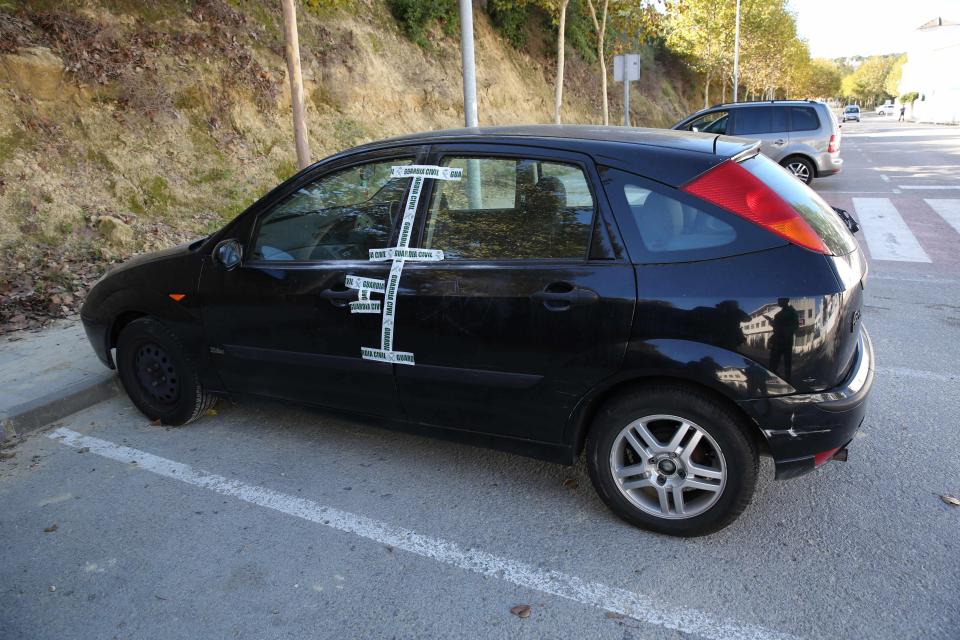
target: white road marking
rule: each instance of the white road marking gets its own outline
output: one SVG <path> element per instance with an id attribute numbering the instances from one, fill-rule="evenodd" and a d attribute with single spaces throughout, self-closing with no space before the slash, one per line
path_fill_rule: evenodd
<path id="1" fill-rule="evenodd" d="M 960 189 L 960 185 L 897 185 L 899 189 L 916 190 L 953 190 Z"/>
<path id="2" fill-rule="evenodd" d="M 853 203 L 870 251 L 871 258 L 881 260 L 930 263 L 930 259 L 892 203 L 888 198 L 855 198 Z"/>
<path id="3" fill-rule="evenodd" d="M 884 182 L 889 182 L 890 180 L 889 176 L 888 176 L 885 174 L 881 174 L 880 177 Z"/>
<path id="4" fill-rule="evenodd" d="M 73 448 L 88 447 L 90 452 L 165 477 L 196 486 L 383 544 L 485 576 L 499 578 L 513 584 L 627 616 L 644 623 L 716 640 L 796 640 L 795 636 L 771 631 L 755 625 L 737 623 L 715 618 L 696 610 L 661 605 L 648 596 L 586 580 L 571 575 L 498 556 L 480 550 L 464 548 L 455 543 L 330 507 L 305 499 L 208 473 L 184 464 L 60 427 L 47 436 Z"/>
<path id="5" fill-rule="evenodd" d="M 960 199 L 925 199 L 925 202 L 929 205 L 949 224 L 960 234 Z"/>
<path id="6" fill-rule="evenodd" d="M 960 374 L 947 374 L 924 370 L 915 369 L 903 367 L 891 367 L 883 366 L 876 369 L 877 373 L 882 374 L 887 374 L 895 376 L 918 378 L 923 380 L 945 382 L 951 382 L 960 380 Z"/>

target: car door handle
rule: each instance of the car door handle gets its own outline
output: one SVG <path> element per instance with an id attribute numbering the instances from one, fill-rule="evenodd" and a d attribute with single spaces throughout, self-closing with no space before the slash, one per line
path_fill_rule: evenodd
<path id="1" fill-rule="evenodd" d="M 786 141 L 783 139 L 777 139 L 773 144 L 777 146 L 781 146 L 785 144 Z"/>
<path id="2" fill-rule="evenodd" d="M 334 306 L 343 308 L 347 306 L 351 300 L 356 300 L 358 295 L 358 291 L 354 289 L 335 289 L 329 288 L 319 292 L 319 297 L 330 301 Z"/>
<path id="3" fill-rule="evenodd" d="M 559 311 L 565 310 L 575 305 L 593 304 L 599 300 L 598 294 L 592 290 L 575 286 L 568 283 L 559 282 L 550 284 L 542 290 L 531 295 L 532 299 L 542 303 L 548 310 Z"/>

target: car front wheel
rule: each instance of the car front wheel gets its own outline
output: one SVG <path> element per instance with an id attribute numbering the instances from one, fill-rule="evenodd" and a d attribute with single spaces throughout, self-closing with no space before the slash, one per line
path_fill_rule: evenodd
<path id="1" fill-rule="evenodd" d="M 122 385 L 132 401 L 142 413 L 152 421 L 159 420 L 161 424 L 177 426 L 192 422 L 214 405 L 216 398 L 203 389 L 196 369 L 176 335 L 164 324 L 152 318 L 146 317 L 132 321 L 122 329 L 117 342 L 117 366 Z"/>
<path id="2" fill-rule="evenodd" d="M 618 397 L 601 409 L 588 435 L 587 462 L 591 479 L 600 497 L 621 518 L 637 526 L 668 535 L 697 536 L 717 531 L 734 521 L 751 501 L 758 473 L 758 456 L 755 444 L 744 432 L 738 417 L 721 403 L 707 395 L 681 387 L 658 386 L 643 388 Z"/>

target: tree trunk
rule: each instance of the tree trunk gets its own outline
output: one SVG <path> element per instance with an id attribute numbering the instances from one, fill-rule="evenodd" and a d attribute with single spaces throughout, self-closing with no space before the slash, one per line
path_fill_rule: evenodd
<path id="1" fill-rule="evenodd" d="M 299 168 L 303 169 L 310 164 L 310 153 L 306 122 L 300 57 L 295 9 L 293 0 L 282 0 L 282 6 L 284 26 L 285 52 L 291 89 L 291 96 L 296 150 Z"/>
<path id="2" fill-rule="evenodd" d="M 705 82 L 704 89 L 704 108 L 708 108 L 710 106 L 709 101 L 709 90 L 712 79 L 711 75 L 707 75 Z"/>
<path id="3" fill-rule="evenodd" d="M 560 0 L 559 13 L 558 38 L 557 61 L 557 66 L 555 84 L 555 124 L 561 124 L 561 112 L 563 93 L 565 34 L 566 11 L 569 0 Z"/>
<path id="4" fill-rule="evenodd" d="M 598 21 L 593 2 L 593 0 L 588 0 L 588 5 L 595 29 L 597 37 L 597 42 L 598 56 L 601 72 L 602 110 L 604 127 L 609 125 L 609 116 L 606 67 L 605 60 L 605 32 L 607 21 L 607 17 L 609 0 L 604 0 L 602 15 L 600 21 Z"/>

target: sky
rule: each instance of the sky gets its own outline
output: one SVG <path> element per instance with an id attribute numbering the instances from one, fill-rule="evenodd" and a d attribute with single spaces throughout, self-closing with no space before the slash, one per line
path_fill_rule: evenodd
<path id="1" fill-rule="evenodd" d="M 855 55 L 866 55 L 905 52 L 907 35 L 922 24 L 938 16 L 960 23 L 960 0 L 789 0 L 789 5 L 796 15 L 799 34 L 809 42 L 812 57 L 832 58 Z"/>

